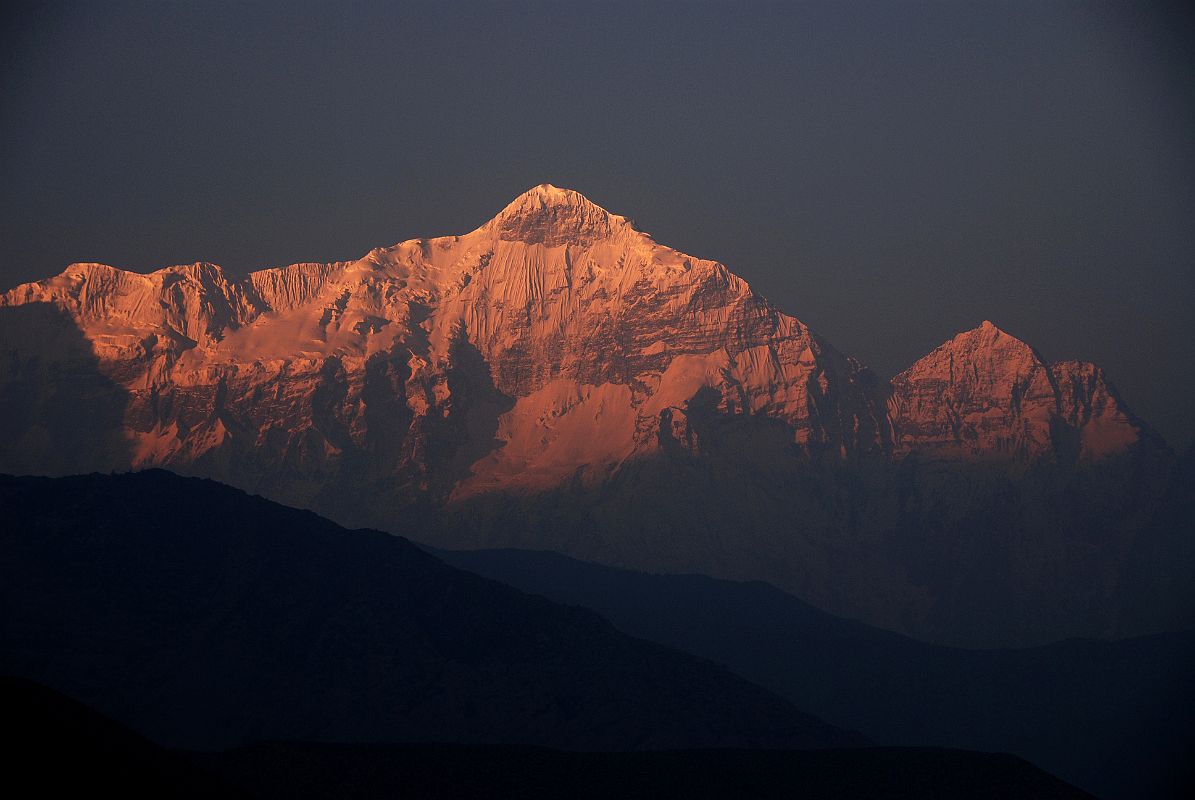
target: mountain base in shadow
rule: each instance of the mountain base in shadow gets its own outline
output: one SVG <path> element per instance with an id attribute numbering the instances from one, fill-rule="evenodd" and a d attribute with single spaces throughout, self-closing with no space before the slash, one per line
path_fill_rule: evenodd
<path id="1" fill-rule="evenodd" d="M 554 553 L 511 550 L 483 551 L 435 551 L 444 561 L 552 600 L 595 610 L 625 633 L 698 655 L 724 666 L 835 725 L 860 732 L 880 744 L 1014 753 L 1104 798 L 1187 797 L 1195 778 L 1195 689 L 1189 677 L 1195 669 L 1195 630 L 1113 641 L 1069 640 L 1032 648 L 972 651 L 922 642 L 825 613 L 765 583 L 718 580 L 700 575 L 647 574 L 578 561 Z"/>
<path id="2" fill-rule="evenodd" d="M 319 798 L 558 798 L 774 797 L 817 796 L 915 798 L 1084 798 L 1089 796 L 1014 756 L 931 749 L 878 748 L 812 751 L 714 749 L 641 753 L 579 753 L 529 747 L 436 744 L 380 745 L 289 743 L 258 744 L 216 753 L 181 752 L 162 748 L 88 707 L 33 681 L 0 677 L 0 694 L 16 744 L 6 775 L 10 786 L 36 787 L 38 796 L 116 796 L 128 798 L 198 798 L 203 797 L 312 800 Z"/>
<path id="3" fill-rule="evenodd" d="M 1085 798 L 1090 796 L 1012 755 L 911 748 L 879 748 L 813 751 L 742 750 L 694 750 L 645 753 L 577 753 L 534 748 L 456 745 L 368 746 L 304 744 L 268 744 L 195 757 L 195 761 L 255 798 L 309 800 L 328 798 L 391 798 L 399 786 L 403 798 L 736 798 L 853 797 L 890 798 Z"/>

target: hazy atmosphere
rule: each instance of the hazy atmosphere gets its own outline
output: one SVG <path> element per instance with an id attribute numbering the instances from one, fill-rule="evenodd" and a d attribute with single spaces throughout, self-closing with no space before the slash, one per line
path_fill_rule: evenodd
<path id="1" fill-rule="evenodd" d="M 1088 3 L 846 3 L 702 5 L 576 4 L 343 4 L 157 3 L 10 4 L 4 13 L 0 281 L 5 287 L 58 273 L 71 261 L 97 261 L 136 270 L 206 259 L 239 272 L 293 262 L 345 259 L 406 238 L 471 231 L 527 187 L 544 182 L 576 189 L 677 249 L 724 263 L 843 350 L 889 376 L 956 332 L 989 318 L 1054 359 L 1084 358 L 1101 364 L 1134 410 L 1180 447 L 1192 436 L 1195 161 L 1189 17 L 1165 6 Z"/>

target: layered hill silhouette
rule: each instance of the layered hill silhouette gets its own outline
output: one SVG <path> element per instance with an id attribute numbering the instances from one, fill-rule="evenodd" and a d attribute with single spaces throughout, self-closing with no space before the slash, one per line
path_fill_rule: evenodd
<path id="1" fill-rule="evenodd" d="M 988 322 L 959 334 L 887 383 L 757 294 L 724 265 L 674 251 L 576 192 L 544 184 L 522 194 L 490 221 L 465 235 L 411 240 L 341 263 L 292 265 L 234 278 L 206 262 L 141 275 L 98 264 L 73 264 L 58 276 L 13 288 L 0 297 L 0 397 L 18 411 L 1 421 L 0 470 L 41 474 L 157 467 L 219 480 L 349 525 L 379 528 L 443 547 L 542 547 L 613 565 L 768 580 L 827 610 L 939 641 L 976 644 L 1041 642 L 1067 635 L 1114 635 L 1182 627 L 1195 617 L 1182 590 L 1141 588 L 1134 577 L 1155 572 L 1168 587 L 1184 586 L 1195 568 L 1174 556 L 1164 504 L 1174 480 L 1175 456 L 1125 405 L 1097 365 L 1071 361 L 1048 363 L 1029 345 Z"/>
<path id="2" fill-rule="evenodd" d="M 1180 797 L 1195 784 L 1195 654 L 1195 631 L 1110 642 L 1075 640 L 1017 650 L 965 650 L 929 644 L 826 614 L 766 584 L 721 581 L 698 575 L 653 575 L 585 563 L 547 552 L 497 550 L 489 551 L 434 551 L 448 562 L 559 602 L 593 608 L 627 633 L 706 657 L 781 695 L 834 724 L 861 731 L 878 743 L 962 748 L 1014 753 L 1101 797 Z"/>
<path id="3" fill-rule="evenodd" d="M 402 539 L 378 532 L 345 530 L 308 512 L 289 509 L 216 483 L 152 471 L 126 475 L 61 478 L 0 478 L 2 625 L 0 629 L 0 673 L 35 679 L 93 707 L 163 746 L 218 749 L 255 741 L 500 743 L 614 751 L 695 747 L 822 747 L 859 745 L 866 741 L 798 711 L 780 698 L 703 660 L 621 634 L 592 611 L 558 605 L 446 565 Z"/>
<path id="4" fill-rule="evenodd" d="M 670 751 L 650 753 L 578 753 L 526 747 L 439 744 L 391 745 L 304 743 L 264 743 L 221 752 L 183 752 L 164 749 L 89 708 L 39 684 L 22 679 L 0 678 L 0 695 L 10 729 L 20 733 L 6 773 L 9 785 L 51 796 L 86 794 L 149 799 L 208 797 L 299 800 L 321 798 L 482 798 L 498 796 L 524 798 L 653 798 L 792 797 L 794 793 L 904 798 L 998 798 L 1003 797 L 1080 798 L 1089 796 L 1012 756 L 907 748 L 806 751 L 730 750 Z"/>

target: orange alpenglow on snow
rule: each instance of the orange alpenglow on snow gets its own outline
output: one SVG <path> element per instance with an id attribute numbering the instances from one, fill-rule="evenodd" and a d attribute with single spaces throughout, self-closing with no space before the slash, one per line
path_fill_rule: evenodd
<path id="1" fill-rule="evenodd" d="M 767 302 L 722 264 L 673 251 L 576 192 L 544 184 L 522 194 L 493 219 L 466 235 L 410 240 L 346 262 L 296 264 L 231 279 L 217 265 L 202 263 L 137 274 L 98 264 L 73 264 L 57 277 L 19 286 L 0 297 L 0 306 L 51 304 L 73 320 L 106 378 L 124 392 L 123 448 L 113 448 L 91 468 L 163 466 L 224 476 L 226 446 L 253 452 L 260 464 L 286 465 L 291 501 L 317 491 L 318 475 L 339 469 L 350 456 L 372 476 L 401 475 L 400 483 L 456 499 L 492 489 L 537 490 L 567 483 L 600 484 L 630 461 L 667 446 L 701 448 L 686 422 L 696 397 L 723 415 L 762 415 L 782 422 L 790 443 L 808 452 L 849 459 L 869 454 L 897 458 L 919 450 L 947 459 L 1102 458 L 1139 442 L 1145 429 L 1123 408 L 1097 366 L 1076 362 L 1045 364 L 1030 347 L 988 323 L 952 339 L 885 385 L 861 365 Z M 57 469 L 35 425 L 15 445 L 46 472 Z M 22 336 L 22 358 L 38 354 L 37 335 Z M 483 430 L 470 421 L 481 407 L 495 420 Z M 452 441 L 451 455 L 437 454 L 440 439 Z"/>

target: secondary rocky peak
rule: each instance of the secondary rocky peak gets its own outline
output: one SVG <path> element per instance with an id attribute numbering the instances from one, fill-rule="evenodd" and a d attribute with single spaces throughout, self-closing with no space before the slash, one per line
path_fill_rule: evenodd
<path id="1" fill-rule="evenodd" d="M 584 246 L 610 236 L 628 224 L 625 218 L 611 214 L 578 192 L 546 184 L 542 184 L 528 190 L 516 198 L 485 226 L 497 235 L 499 239 L 554 247 L 567 244 Z"/>
<path id="2" fill-rule="evenodd" d="M 946 380 L 950 384 L 964 384 L 974 386 L 1005 385 L 1036 370 L 1046 368 L 1045 362 L 1031 345 L 1001 329 L 985 319 L 979 326 L 957 334 L 897 376 L 896 381 L 929 377 Z"/>
<path id="3" fill-rule="evenodd" d="M 980 326 L 956 335 L 895 377 L 889 407 L 897 450 L 929 449 L 948 456 L 1032 457 L 1044 453 L 1050 446 L 1050 418 L 1056 407 L 1055 391 L 1048 368 L 1030 346 L 985 320 Z"/>
<path id="4" fill-rule="evenodd" d="M 1141 438 L 1142 427 L 1126 413 L 1099 368 L 1084 362 L 1047 363 L 1030 345 L 985 320 L 981 325 L 953 337 L 893 379 L 889 408 L 897 451 L 929 450 L 947 458 L 1002 457 L 1033 459 L 1048 456 L 1068 460 L 1074 458 L 1093 459 L 1119 452 Z"/>

